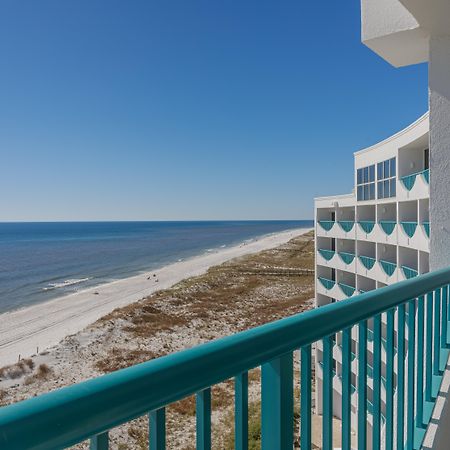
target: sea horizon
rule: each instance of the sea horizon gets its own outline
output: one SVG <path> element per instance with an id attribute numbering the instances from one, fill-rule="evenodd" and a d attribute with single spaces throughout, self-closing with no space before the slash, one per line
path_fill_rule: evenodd
<path id="1" fill-rule="evenodd" d="M 251 220 L 131 221 L 22 221 L 0 222 L 0 313 L 25 307 L 92 287 L 160 268 L 169 264 L 253 240 L 268 235 L 297 228 L 308 228 L 313 226 L 313 220 Z"/>

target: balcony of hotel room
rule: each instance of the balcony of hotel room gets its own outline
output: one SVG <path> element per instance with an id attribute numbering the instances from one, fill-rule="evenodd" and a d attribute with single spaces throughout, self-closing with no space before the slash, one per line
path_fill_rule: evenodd
<path id="1" fill-rule="evenodd" d="M 419 259 L 419 254 L 418 250 L 411 248 L 399 246 L 398 249 L 398 255 L 399 281 L 416 277 L 419 273 L 419 264 L 418 257 Z"/>
<path id="2" fill-rule="evenodd" d="M 353 239 L 336 239 L 336 254 L 332 262 L 334 268 L 341 270 L 356 273 L 356 241 Z"/>
<path id="3" fill-rule="evenodd" d="M 397 222 L 397 202 L 389 202 L 387 203 L 383 203 L 377 204 L 376 209 L 377 222 L 372 237 L 375 242 L 391 244 L 393 245 L 397 244 L 398 225 Z"/>
<path id="4" fill-rule="evenodd" d="M 355 239 L 356 235 L 355 212 L 355 206 L 339 206 L 339 202 L 336 209 L 336 220 L 337 224 L 334 230 L 334 237 L 342 239 Z"/>
<path id="5" fill-rule="evenodd" d="M 397 245 L 384 244 L 376 243 L 376 249 L 377 261 L 375 265 L 374 269 L 371 273 L 371 277 L 381 282 L 389 285 L 399 280 L 397 257 Z"/>
<path id="6" fill-rule="evenodd" d="M 399 201 L 414 199 L 421 199 L 429 197 L 429 161 L 428 138 L 428 133 L 398 150 L 398 172 L 397 195 Z"/>
<path id="7" fill-rule="evenodd" d="M 334 207 L 329 207 L 325 208 L 320 208 L 316 209 L 316 236 L 335 237 L 336 229 L 336 212 Z"/>
<path id="8" fill-rule="evenodd" d="M 426 232 L 429 229 L 422 225 L 423 222 L 428 223 L 428 209 L 429 199 L 424 199 L 421 201 L 414 200 L 401 202 L 398 205 L 398 245 L 412 248 L 424 251 L 429 251 L 429 239 Z"/>
<path id="9" fill-rule="evenodd" d="M 316 239 L 316 247 L 317 251 L 316 256 L 316 264 L 328 267 L 336 267 L 334 262 L 337 258 L 336 251 L 336 239 L 331 237 L 318 236 Z"/>
<path id="10" fill-rule="evenodd" d="M 376 244 L 375 242 L 361 241 L 357 241 L 356 246 L 357 259 L 356 266 L 356 273 L 365 277 L 373 279 L 377 279 L 378 269 L 377 265 Z"/>
<path id="11" fill-rule="evenodd" d="M 354 273 L 343 270 L 337 270 L 331 267 L 317 266 L 316 271 L 317 278 L 316 283 L 316 290 L 317 294 L 321 294 L 321 297 L 316 297 L 316 305 L 321 306 L 332 302 L 331 299 L 338 301 L 344 300 L 353 296 L 356 292 L 356 274 Z"/>
<path id="12" fill-rule="evenodd" d="M 363 204 L 365 205 L 358 204 L 356 210 L 357 234 L 358 240 L 374 241 L 374 236 L 376 221 L 376 204 Z"/>

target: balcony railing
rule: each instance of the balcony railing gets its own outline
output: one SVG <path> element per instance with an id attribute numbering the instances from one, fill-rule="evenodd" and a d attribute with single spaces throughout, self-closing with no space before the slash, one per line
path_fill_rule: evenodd
<path id="1" fill-rule="evenodd" d="M 392 221 L 383 220 L 379 221 L 379 223 L 380 226 L 386 235 L 391 235 L 395 229 L 396 223 L 396 221 Z"/>
<path id="2" fill-rule="evenodd" d="M 403 221 L 401 222 L 400 222 L 403 229 L 407 236 L 411 238 L 414 236 L 418 224 L 417 222 L 409 221 Z"/>
<path id="3" fill-rule="evenodd" d="M 344 220 L 346 221 L 338 221 L 338 223 L 342 229 L 343 230 L 346 232 L 350 232 L 352 229 L 354 225 L 354 221 L 350 221 Z"/>
<path id="4" fill-rule="evenodd" d="M 414 173 L 401 177 L 401 181 L 407 190 L 410 191 L 414 186 L 417 176 L 422 176 L 424 180 L 428 185 L 429 183 L 429 169 L 427 169 L 422 171 Z"/>
<path id="5" fill-rule="evenodd" d="M 353 296 L 356 290 L 356 288 L 352 286 L 339 282 L 338 284 L 343 293 L 348 297 L 349 297 Z"/>
<path id="6" fill-rule="evenodd" d="M 401 266 L 402 270 L 402 271 L 407 279 L 409 279 L 418 276 L 418 271 L 415 269 L 403 265 Z"/>
<path id="7" fill-rule="evenodd" d="M 328 261 L 332 259 L 334 257 L 335 253 L 335 251 L 334 250 L 322 249 L 318 249 L 319 254 L 325 259 Z"/>
<path id="8" fill-rule="evenodd" d="M 379 262 L 383 270 L 388 276 L 392 276 L 398 264 L 383 260 L 379 260 Z"/>
<path id="9" fill-rule="evenodd" d="M 371 221 L 365 220 L 367 221 L 359 221 L 358 223 L 363 231 L 367 234 L 370 234 L 372 231 L 375 225 L 375 221 Z"/>
<path id="10" fill-rule="evenodd" d="M 354 253 L 346 252 L 338 252 L 339 255 L 342 260 L 345 264 L 351 264 L 353 261 L 355 257 L 355 255 Z"/>
<path id="11" fill-rule="evenodd" d="M 318 279 L 321 283 L 325 289 L 329 290 L 333 288 L 335 284 L 335 281 L 322 277 L 319 276 Z"/>
<path id="12" fill-rule="evenodd" d="M 340 414 L 343 422 L 339 434 L 342 448 L 351 449 L 352 421 L 354 415 L 358 449 L 373 448 L 396 448 L 419 448 L 430 419 L 428 411 L 432 410 L 448 356 L 448 286 L 450 282 L 450 269 L 444 269 L 363 294 L 205 344 L 26 400 L 0 409 L 0 448 L 10 450 L 66 448 L 90 438 L 92 449 L 108 449 L 108 432 L 113 428 L 145 415 L 150 417 L 149 446 L 151 450 L 165 449 L 165 407 L 195 393 L 197 400 L 196 406 L 197 450 L 211 449 L 211 386 L 232 378 L 235 382 L 235 444 L 237 449 L 248 448 L 248 370 L 261 366 L 261 428 L 262 450 L 292 449 L 294 440 L 294 352 L 300 351 L 300 439 L 301 449 L 312 449 L 312 344 L 322 341 L 322 449 L 333 449 L 333 378 L 335 374 L 342 387 Z M 337 373 L 333 371 L 333 335 L 342 332 L 342 362 Z M 352 329 L 357 332 L 356 385 L 352 384 Z M 373 330 L 372 355 L 368 357 L 368 322 Z M 352 413 L 352 392 L 355 387 L 357 407 Z M 385 357 L 381 358 L 383 338 L 386 342 Z M 371 433 L 366 432 L 371 415 Z M 373 383 L 368 388 L 369 372 Z M 382 378 L 382 360 L 385 371 Z"/>
<path id="13" fill-rule="evenodd" d="M 326 231 L 330 231 L 333 227 L 335 223 L 334 221 L 328 220 L 321 220 L 317 222 L 319 223 L 319 225 Z"/>
<path id="14" fill-rule="evenodd" d="M 374 265 L 376 261 L 376 259 L 371 257 L 360 255 L 358 257 L 361 262 L 366 269 L 371 270 Z"/>
<path id="15" fill-rule="evenodd" d="M 430 223 L 428 222 L 423 222 L 422 225 L 427 236 L 428 238 L 430 235 Z"/>

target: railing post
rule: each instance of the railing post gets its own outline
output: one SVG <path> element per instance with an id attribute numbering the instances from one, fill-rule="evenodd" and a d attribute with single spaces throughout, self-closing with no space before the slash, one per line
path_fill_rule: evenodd
<path id="1" fill-rule="evenodd" d="M 441 301 L 442 305 L 441 328 L 442 332 L 441 333 L 441 348 L 445 349 L 449 347 L 448 344 L 448 331 L 447 327 L 448 323 L 448 286 L 444 286 L 442 289 L 442 297 Z"/>
<path id="2" fill-rule="evenodd" d="M 235 377 L 235 450 L 248 450 L 248 373 L 244 372 Z"/>
<path id="3" fill-rule="evenodd" d="M 289 353 L 262 365 L 262 384 L 261 389 L 262 407 L 262 417 L 261 421 L 262 427 L 262 450 L 292 450 L 293 446 L 293 354 Z"/>
<path id="4" fill-rule="evenodd" d="M 372 366 L 373 370 L 373 397 L 372 401 L 373 405 L 372 428 L 372 449 L 380 449 L 381 425 L 381 315 L 379 314 L 373 319 L 374 327 L 373 358 L 373 362 Z"/>
<path id="5" fill-rule="evenodd" d="M 395 346 L 394 337 L 394 332 L 395 310 L 393 309 L 387 311 L 387 322 L 386 345 L 387 346 L 386 353 L 386 434 L 385 432 L 386 440 L 385 450 L 393 450 L 393 423 L 394 419 L 393 412 L 394 388 L 394 350 Z"/>
<path id="6" fill-rule="evenodd" d="M 311 395 L 312 391 L 311 386 L 311 345 L 303 347 L 302 346 L 300 354 L 301 360 L 300 365 L 301 363 L 300 376 L 301 374 L 300 389 L 301 402 L 300 409 L 300 432 L 301 450 L 310 450 L 311 448 L 312 437 L 311 430 L 312 426 L 311 419 Z"/>
<path id="7" fill-rule="evenodd" d="M 433 329 L 434 333 L 433 340 L 433 375 L 440 375 L 441 372 L 440 367 L 440 331 L 440 318 L 441 310 L 440 312 L 441 304 L 441 294 L 440 289 L 436 289 L 434 293 L 434 318 Z"/>
<path id="8" fill-rule="evenodd" d="M 425 363 L 425 400 L 429 402 L 433 401 L 432 386 L 432 351 L 433 347 L 432 343 L 433 339 L 433 316 L 432 318 L 433 310 L 433 292 L 427 294 L 426 305 L 426 340 Z"/>
<path id="9" fill-rule="evenodd" d="M 397 446 L 397 450 L 402 450 L 404 447 L 404 416 L 405 384 L 405 304 L 401 304 L 398 308 L 397 346 Z"/>
<path id="10" fill-rule="evenodd" d="M 109 437 L 108 432 L 104 432 L 95 436 L 90 439 L 90 450 L 108 450 L 109 448 Z"/>
<path id="11" fill-rule="evenodd" d="M 149 417 L 149 450 L 165 450 L 166 443 L 165 424 L 165 407 L 157 410 L 150 412 Z"/>
<path id="12" fill-rule="evenodd" d="M 424 377 L 424 297 L 422 296 L 418 298 L 417 317 L 417 372 L 416 395 L 417 408 L 416 419 L 416 427 L 424 427 L 424 421 L 423 413 L 424 409 Z"/>
<path id="13" fill-rule="evenodd" d="M 358 380 L 357 384 L 358 402 L 358 426 L 357 430 L 358 450 L 364 450 L 367 446 L 367 319 L 359 323 L 358 344 Z"/>
<path id="14" fill-rule="evenodd" d="M 196 394 L 196 446 L 197 450 L 211 450 L 211 388 L 204 389 Z"/>
<path id="15" fill-rule="evenodd" d="M 414 443 L 414 424 L 415 418 L 414 413 L 415 395 L 414 397 L 415 387 L 415 350 L 416 352 L 415 343 L 415 310 L 416 300 L 411 300 L 408 304 L 408 354 L 407 391 L 407 446 L 408 450 L 412 450 Z"/>
<path id="16" fill-rule="evenodd" d="M 342 429 L 341 427 L 342 435 L 342 450 L 351 450 L 351 332 L 352 328 L 346 328 L 342 334 L 343 338 L 342 345 Z"/>
<path id="17" fill-rule="evenodd" d="M 331 450 L 332 448 L 333 437 L 332 433 L 333 429 L 333 372 L 332 359 L 333 342 L 330 335 L 323 339 L 323 401 L 322 432 L 322 450 Z"/>

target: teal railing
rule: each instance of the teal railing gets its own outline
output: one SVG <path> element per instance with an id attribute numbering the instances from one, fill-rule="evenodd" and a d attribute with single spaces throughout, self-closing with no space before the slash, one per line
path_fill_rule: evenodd
<path id="1" fill-rule="evenodd" d="M 355 255 L 354 253 L 346 252 L 338 252 L 339 255 L 342 260 L 345 264 L 351 264 L 353 261 L 355 257 Z"/>
<path id="2" fill-rule="evenodd" d="M 426 183 L 429 183 L 429 169 L 428 169 L 414 173 L 401 177 L 401 180 L 406 189 L 410 191 L 413 187 L 415 183 L 417 176 L 420 175 L 422 176 Z"/>
<path id="3" fill-rule="evenodd" d="M 409 267 L 402 265 L 401 267 L 404 274 L 407 279 L 409 279 L 418 276 L 418 271 Z"/>
<path id="4" fill-rule="evenodd" d="M 361 255 L 357 257 L 359 258 L 359 259 L 366 269 L 371 270 L 374 265 L 376 261 L 375 258 L 370 257 Z"/>
<path id="5" fill-rule="evenodd" d="M 392 234 L 394 230 L 396 225 L 396 221 L 391 221 L 381 220 L 383 221 L 379 221 L 379 224 L 382 229 L 386 235 L 390 235 Z"/>
<path id="6" fill-rule="evenodd" d="M 324 287 L 325 289 L 329 290 L 333 288 L 335 284 L 335 282 L 336 281 L 332 280 L 322 277 L 318 277 L 318 279 Z"/>
<path id="7" fill-rule="evenodd" d="M 410 191 L 413 187 L 415 183 L 418 173 L 414 173 L 409 175 L 401 177 L 401 181 L 407 190 Z"/>
<path id="8" fill-rule="evenodd" d="M 333 227 L 335 223 L 334 221 L 328 220 L 321 220 L 317 222 L 319 223 L 319 225 L 326 231 L 330 231 Z"/>
<path id="9" fill-rule="evenodd" d="M 358 222 L 362 230 L 367 234 L 371 233 L 375 225 L 375 221 L 360 221 Z"/>
<path id="10" fill-rule="evenodd" d="M 321 255 L 322 257 L 328 261 L 332 259 L 334 257 L 335 253 L 335 251 L 326 249 L 318 249 L 318 251 Z"/>
<path id="11" fill-rule="evenodd" d="M 248 370 L 261 366 L 261 450 L 292 449 L 294 440 L 299 439 L 301 449 L 312 449 L 312 344 L 322 341 L 322 350 L 319 363 L 323 366 L 322 390 L 322 448 L 328 450 L 333 447 L 333 334 L 342 333 L 342 364 L 339 378 L 342 388 L 339 412 L 343 423 L 339 431 L 342 448 L 419 448 L 426 430 L 446 365 L 450 344 L 447 333 L 450 272 L 447 268 L 312 310 L 106 375 L 0 408 L 0 448 L 11 450 L 38 449 L 62 449 L 90 439 L 92 448 L 108 450 L 109 430 L 139 417 L 149 415 L 149 450 L 165 449 L 165 407 L 192 394 L 196 396 L 196 447 L 200 450 L 209 450 L 211 446 L 211 387 L 228 379 L 234 379 L 234 428 L 236 449 L 242 450 L 248 447 Z M 300 378 L 300 429 L 294 437 L 294 364 L 299 364 Z M 356 394 L 357 408 L 352 412 L 352 330 L 357 334 L 357 372 Z M 373 335 L 372 356 L 368 362 L 368 321 Z M 368 405 L 367 382 L 370 373 L 372 380 L 373 401 Z M 352 414 L 354 414 L 357 443 L 352 445 Z M 368 414 L 372 414 L 372 432 L 369 439 L 367 432 Z M 382 339 L 386 341 L 383 359 L 384 372 L 382 377 Z M 300 364 L 294 356 L 295 351 L 300 351 Z M 381 388 L 385 398 L 384 407 L 381 400 Z M 386 418 L 382 434 L 382 416 Z M 382 315 L 387 317 L 382 327 Z"/>
<path id="12" fill-rule="evenodd" d="M 404 231 L 410 238 L 414 236 L 418 224 L 417 222 L 407 221 L 403 221 L 401 222 L 400 222 L 402 227 Z"/>
<path id="13" fill-rule="evenodd" d="M 354 221 L 338 221 L 338 223 L 342 229 L 346 232 L 350 232 L 352 229 L 354 225 Z"/>
<path id="14" fill-rule="evenodd" d="M 428 222 L 423 222 L 422 225 L 427 236 L 428 238 L 430 235 L 430 223 Z"/>
<path id="15" fill-rule="evenodd" d="M 397 266 L 396 263 L 394 263 L 387 261 L 383 260 L 379 260 L 379 262 L 382 267 L 384 271 L 388 276 L 392 276 Z"/>
<path id="16" fill-rule="evenodd" d="M 356 288 L 352 286 L 339 282 L 338 284 L 343 293 L 348 297 L 350 297 L 354 295 Z"/>

